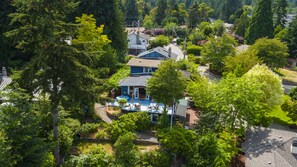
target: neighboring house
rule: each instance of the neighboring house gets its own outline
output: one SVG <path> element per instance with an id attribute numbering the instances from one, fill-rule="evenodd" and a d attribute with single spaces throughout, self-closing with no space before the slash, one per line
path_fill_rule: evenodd
<path id="1" fill-rule="evenodd" d="M 129 54 L 133 55 L 137 55 L 143 52 L 147 51 L 147 50 L 149 43 L 150 37 L 148 35 L 141 33 L 137 31 L 135 31 L 133 32 L 128 34 L 128 44 Z"/>
<path id="2" fill-rule="evenodd" d="M 245 163 L 246 167 L 297 167 L 297 154 L 292 153 L 292 147 L 294 142 L 297 141 L 297 130 L 290 129 L 286 127 L 274 124 L 271 124 L 268 128 L 260 127 L 256 127 L 248 130 L 245 136 L 245 141 L 243 144 L 243 150 L 245 153 L 246 158 Z"/>
<path id="3" fill-rule="evenodd" d="M 2 67 L 2 70 L 0 74 L 0 90 L 2 90 L 8 85 L 12 82 L 11 78 L 7 76 L 7 72 L 5 67 Z"/>
<path id="4" fill-rule="evenodd" d="M 167 51 L 165 48 L 161 47 L 157 47 L 152 49 L 139 54 L 137 57 L 139 58 L 146 59 L 154 59 L 158 60 L 173 59 L 177 59 L 178 55 L 172 52 L 170 47 Z"/>
<path id="5" fill-rule="evenodd" d="M 146 91 L 146 83 L 149 78 L 151 78 L 151 74 L 157 70 L 159 65 L 161 64 L 161 60 L 141 59 L 137 58 L 133 58 L 126 64 L 131 67 L 130 68 L 130 76 L 120 81 L 119 85 L 121 88 L 121 95 L 123 96 L 127 96 L 134 99 L 144 99 L 149 100 L 151 99 L 149 95 Z"/>

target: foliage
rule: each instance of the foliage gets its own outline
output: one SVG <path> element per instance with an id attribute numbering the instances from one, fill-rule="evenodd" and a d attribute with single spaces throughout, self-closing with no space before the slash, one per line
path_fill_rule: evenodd
<path id="1" fill-rule="evenodd" d="M 13 163 L 13 158 L 9 155 L 11 155 L 11 151 L 12 147 L 8 140 L 8 139 L 5 132 L 1 129 L 0 132 L 0 163 L 5 166 L 13 166 L 14 162 Z"/>
<path id="2" fill-rule="evenodd" d="M 201 53 L 202 56 L 205 61 L 211 64 L 210 68 L 211 68 L 212 71 L 215 71 L 222 74 L 224 66 L 223 61 L 225 57 L 235 55 L 235 49 L 236 41 L 231 37 L 225 34 L 222 37 L 218 38 L 210 38 L 210 40 L 205 44 Z"/>
<path id="3" fill-rule="evenodd" d="M 130 68 L 127 66 L 123 66 L 122 68 L 118 70 L 115 74 L 110 77 L 107 84 L 106 85 L 107 89 L 106 87 L 107 91 L 109 88 L 109 90 L 113 88 L 118 88 L 118 83 L 119 83 L 121 79 L 123 79 L 128 76 L 129 76 L 130 72 Z"/>
<path id="4" fill-rule="evenodd" d="M 290 24 L 289 24 L 287 37 L 287 41 L 290 53 L 290 57 L 296 58 L 297 56 L 297 18 L 296 16 Z"/>
<path id="5" fill-rule="evenodd" d="M 150 124 L 150 118 L 147 112 L 136 112 L 134 113 L 128 113 L 123 115 L 119 117 L 119 119 L 114 121 L 106 127 L 106 130 L 112 140 L 115 141 L 119 138 L 118 137 L 126 133 L 130 132 L 134 132 L 135 130 L 142 131 L 148 129 Z"/>
<path id="6" fill-rule="evenodd" d="M 126 25 L 134 27 L 133 26 L 133 22 L 136 22 L 139 18 L 139 14 L 136 4 L 136 0 L 126 0 L 126 5 L 125 3 L 126 10 L 125 17 Z"/>
<path id="7" fill-rule="evenodd" d="M 288 48 L 284 42 L 283 44 L 280 40 L 276 39 L 272 39 L 262 38 L 256 41 L 256 43 L 249 47 L 248 50 L 249 54 L 253 54 L 261 59 L 266 65 L 272 69 L 275 68 L 279 68 L 284 66 L 287 64 Z"/>
<path id="8" fill-rule="evenodd" d="M 212 25 L 216 36 L 220 36 L 220 37 L 225 33 L 226 29 L 226 28 L 223 21 L 221 20 L 217 20 L 213 22 Z"/>
<path id="9" fill-rule="evenodd" d="M 210 22 L 209 18 L 213 13 L 213 9 L 210 7 L 205 3 L 200 3 L 198 6 L 198 3 L 194 3 L 190 8 L 188 14 L 188 23 L 190 28 L 194 28 L 199 24 L 204 21 L 208 22 L 209 20 Z"/>
<path id="10" fill-rule="evenodd" d="M 224 73 L 227 74 L 231 72 L 232 72 L 238 77 L 240 77 L 250 70 L 253 67 L 257 64 L 261 62 L 259 58 L 253 54 L 251 54 L 247 52 L 242 52 L 244 53 L 240 53 L 234 56 L 228 56 L 224 59 L 224 63 L 225 67 Z"/>
<path id="11" fill-rule="evenodd" d="M 84 133 L 82 134 L 94 133 L 98 131 L 98 129 L 101 125 L 102 124 L 94 123 L 87 123 L 89 122 L 86 123 L 81 125 L 79 132 Z"/>
<path id="12" fill-rule="evenodd" d="M 138 167 L 166 167 L 170 166 L 170 160 L 167 152 L 161 151 L 162 150 L 158 150 L 156 151 L 151 151 L 145 152 L 140 154 L 139 159 L 136 165 Z"/>
<path id="13" fill-rule="evenodd" d="M 236 18 L 234 22 L 235 28 L 234 33 L 242 37 L 245 37 L 247 28 L 248 28 L 249 24 L 251 20 L 251 19 L 248 14 L 248 9 L 249 11 L 248 7 L 243 7 L 242 12 L 242 13 L 239 18 Z"/>
<path id="14" fill-rule="evenodd" d="M 147 85 L 147 90 L 150 95 L 158 102 L 164 104 L 164 108 L 166 111 L 166 106 L 170 106 L 172 105 L 174 100 L 178 100 L 182 98 L 185 87 L 185 81 L 180 71 L 177 70 L 177 65 L 174 61 L 170 59 L 162 62 L 158 70 L 154 73 L 153 77 L 148 80 Z"/>
<path id="15" fill-rule="evenodd" d="M 286 111 L 287 116 L 291 118 L 293 122 L 294 120 L 296 123 L 297 119 L 297 102 L 295 100 L 291 100 L 289 96 L 288 98 L 287 95 L 285 99 L 284 97 L 284 102 L 281 107 L 281 108 L 285 113 Z M 289 122 L 285 122 L 288 124 L 292 123 L 288 121 Z"/>
<path id="16" fill-rule="evenodd" d="M 1 140 L 1 144 L 6 144 L 5 146 L 0 148 L 5 152 L 1 152 L 1 158 L 3 153 L 7 153 L 5 158 L 0 160 L 8 160 L 1 165 L 8 166 L 41 166 L 44 162 L 47 155 L 52 149 L 53 143 L 42 136 L 43 130 L 40 125 L 41 123 L 41 117 L 37 108 L 34 103 L 30 101 L 30 97 L 22 90 L 14 86 L 13 86 L 9 92 L 3 93 L 3 97 L 7 98 L 6 104 L 0 106 L 0 118 Z"/>
<path id="17" fill-rule="evenodd" d="M 231 15 L 235 14 L 236 11 L 241 8 L 242 5 L 242 1 L 240 0 L 225 0 L 223 3 L 220 13 L 220 18 L 225 21 L 230 23 L 231 22 L 232 24 Z"/>
<path id="18" fill-rule="evenodd" d="M 163 20 L 163 18 L 164 20 L 166 16 L 166 12 L 165 12 L 167 8 L 167 0 L 158 0 L 156 11 L 155 17 L 155 21 L 158 25 L 162 25 L 161 24 Z"/>
<path id="19" fill-rule="evenodd" d="M 290 91 L 289 96 L 290 96 L 292 100 L 297 101 L 297 87 L 294 88 Z"/>
<path id="20" fill-rule="evenodd" d="M 106 34 L 108 37 L 112 42 L 111 44 L 112 48 L 116 50 L 117 55 L 117 59 L 121 62 L 123 62 L 128 50 L 127 37 L 127 33 L 125 32 L 124 25 L 124 20 L 123 13 L 120 11 L 118 1 L 116 0 L 81 0 L 81 1 L 74 12 L 68 16 L 73 22 L 75 19 L 75 17 L 80 16 L 83 14 L 92 14 L 96 20 L 96 24 L 97 26 L 101 25 L 105 25 L 104 34 Z"/>
<path id="21" fill-rule="evenodd" d="M 183 128 L 173 128 L 172 130 L 166 129 L 159 130 L 157 136 L 162 148 L 168 151 L 177 155 L 181 155 L 185 156 L 189 155 L 190 152 L 193 151 L 192 148 L 194 142 L 196 138 L 197 137 L 195 132 L 190 130 L 187 130 Z"/>
<path id="22" fill-rule="evenodd" d="M 135 134 L 129 132 L 125 134 L 124 134 L 118 138 L 114 145 L 115 151 L 115 156 L 117 163 L 123 164 L 125 166 L 134 166 L 135 162 L 136 164 L 137 156 L 136 158 L 137 153 L 137 149 L 133 143 L 136 138 Z"/>
<path id="23" fill-rule="evenodd" d="M 119 99 L 118 102 L 121 108 L 128 102 L 127 99 L 121 98 L 123 99 Z"/>
<path id="24" fill-rule="evenodd" d="M 286 24 L 286 22 L 287 22 L 285 18 L 287 17 L 287 13 L 288 1 L 286 0 L 276 0 L 274 7 L 275 19 L 275 27 L 279 26 L 279 25 L 284 28 Z"/>
<path id="25" fill-rule="evenodd" d="M 80 167 L 99 166 L 105 167 L 112 166 L 113 160 L 113 158 L 105 152 L 104 148 L 100 145 L 97 145 L 97 147 L 93 149 L 89 152 L 78 156 L 71 156 L 70 159 L 65 162 L 64 166 L 67 167 L 74 167 L 72 166 Z"/>
<path id="26" fill-rule="evenodd" d="M 248 44 L 252 44 L 258 39 L 263 37 L 272 38 L 273 36 L 274 31 L 273 24 L 272 2 L 272 0 L 260 0 L 257 5 L 256 9 L 252 17 L 249 27 L 247 31 L 247 42 Z"/>
<path id="27" fill-rule="evenodd" d="M 272 108 L 276 106 L 281 105 L 283 101 L 282 99 L 283 93 L 284 95 L 281 80 L 279 76 L 270 70 L 269 70 L 267 66 L 263 65 L 256 65 L 248 72 L 242 77 L 247 80 L 252 84 L 259 84 L 261 85 L 260 89 L 265 95 L 261 100 L 261 102 L 266 104 L 268 107 Z"/>
<path id="28" fill-rule="evenodd" d="M 202 47 L 201 46 L 191 45 L 189 46 L 187 46 L 187 54 L 192 54 L 196 56 L 199 56 L 202 49 Z"/>
<path id="29" fill-rule="evenodd" d="M 169 44 L 170 43 L 170 39 L 167 37 L 163 35 L 158 35 L 160 36 L 157 36 L 154 40 L 150 41 L 150 44 L 152 48 L 158 47 L 158 46 L 162 47 Z"/>

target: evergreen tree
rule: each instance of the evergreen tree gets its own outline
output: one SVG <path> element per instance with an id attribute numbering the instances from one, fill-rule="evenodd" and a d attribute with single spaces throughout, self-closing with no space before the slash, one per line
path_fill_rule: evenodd
<path id="1" fill-rule="evenodd" d="M 167 9 L 167 0 L 158 0 L 156 12 L 155 18 L 155 22 L 159 25 L 161 25 L 162 21 L 164 20 L 166 16 L 166 12 L 165 12 Z"/>
<path id="2" fill-rule="evenodd" d="M 248 29 L 247 34 L 247 42 L 248 44 L 252 44 L 258 39 L 264 37 L 272 38 L 273 36 L 274 31 L 273 24 L 272 2 L 272 0 L 260 0 L 258 4 L 257 5 L 255 12 L 252 17 L 251 22 Z"/>
<path id="3" fill-rule="evenodd" d="M 73 25 L 65 23 L 65 17 L 74 10 L 75 5 L 74 0 L 61 1 L 57 0 L 48 1 L 44 0 L 39 1 L 35 0 L 29 0 L 25 1 L 15 1 L 16 12 L 12 16 L 13 23 L 16 24 L 16 28 L 6 33 L 7 36 L 15 39 L 17 46 L 25 52 L 33 54 L 33 58 L 19 74 L 16 80 L 21 86 L 31 93 L 38 92 L 49 95 L 50 106 L 53 119 L 53 136 L 55 143 L 55 147 L 54 154 L 57 167 L 60 163 L 60 158 L 58 138 L 58 125 L 59 105 L 65 105 L 70 103 L 74 106 L 80 106 L 83 104 L 89 104 L 92 108 L 92 103 L 97 100 L 100 89 L 100 80 L 95 77 L 95 72 L 92 65 L 97 58 L 104 53 L 103 47 L 108 41 L 106 36 L 102 36 L 103 27 L 97 29 L 94 20 L 89 17 L 78 20 L 79 25 L 74 27 L 79 27 L 77 31 L 73 31 Z M 70 43 L 66 41 L 66 37 L 73 36 L 78 37 Z"/>
<path id="4" fill-rule="evenodd" d="M 76 16 L 80 16 L 83 14 L 92 14 L 96 20 L 97 26 L 99 26 L 103 24 L 105 26 L 104 33 L 108 35 L 108 38 L 112 41 L 111 46 L 116 50 L 118 59 L 119 61 L 123 62 L 128 50 L 127 35 L 124 28 L 124 20 L 122 11 L 119 9 L 118 0 L 82 0 L 75 12 L 70 15 L 71 20 L 74 21 Z"/>
<path id="5" fill-rule="evenodd" d="M 248 15 L 247 8 L 244 7 L 242 10 L 243 10 L 242 13 L 239 18 L 235 19 L 235 34 L 236 34 L 242 37 L 245 37 L 246 31 L 250 22 L 250 17 Z"/>
<path id="6" fill-rule="evenodd" d="M 191 6 L 190 7 L 188 13 L 188 23 L 190 28 L 192 28 L 196 27 L 199 23 L 199 18 L 197 17 L 198 15 L 198 5 L 199 4 L 195 3 Z"/>
<path id="7" fill-rule="evenodd" d="M 297 18 L 295 15 L 295 17 L 291 23 L 290 24 L 288 29 L 287 40 L 288 45 L 290 54 L 290 58 L 291 57 L 297 58 Z"/>
<path id="8" fill-rule="evenodd" d="M 284 28 L 286 23 L 287 11 L 288 4 L 287 0 L 277 0 L 275 6 L 275 26 L 276 28 L 279 24 L 280 25 Z"/>
<path id="9" fill-rule="evenodd" d="M 127 0 L 126 3 L 126 16 L 125 21 L 126 19 L 126 25 L 129 26 L 133 25 L 133 22 L 138 20 L 139 18 L 138 10 L 136 6 L 136 0 Z"/>
<path id="10" fill-rule="evenodd" d="M 239 9 L 241 8 L 242 4 L 241 0 L 224 0 L 224 3 L 220 13 L 220 18 L 226 22 L 231 22 L 230 17 L 233 14 Z"/>

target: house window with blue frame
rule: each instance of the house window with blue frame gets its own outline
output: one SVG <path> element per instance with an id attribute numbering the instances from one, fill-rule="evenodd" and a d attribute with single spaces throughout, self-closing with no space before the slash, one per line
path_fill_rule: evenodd
<path id="1" fill-rule="evenodd" d="M 152 72 L 152 68 L 150 67 L 144 67 L 143 69 L 143 73 L 151 73 Z"/>

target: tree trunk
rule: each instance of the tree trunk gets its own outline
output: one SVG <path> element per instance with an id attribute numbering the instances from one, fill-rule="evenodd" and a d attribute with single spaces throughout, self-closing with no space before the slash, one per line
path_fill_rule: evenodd
<path id="1" fill-rule="evenodd" d="M 58 105 L 54 104 L 52 107 L 52 111 L 50 112 L 52 112 L 53 122 L 53 129 L 54 137 L 54 141 L 56 145 L 54 152 L 55 162 L 57 167 L 61 166 L 60 165 L 60 157 L 59 148 L 58 133 Z"/>

